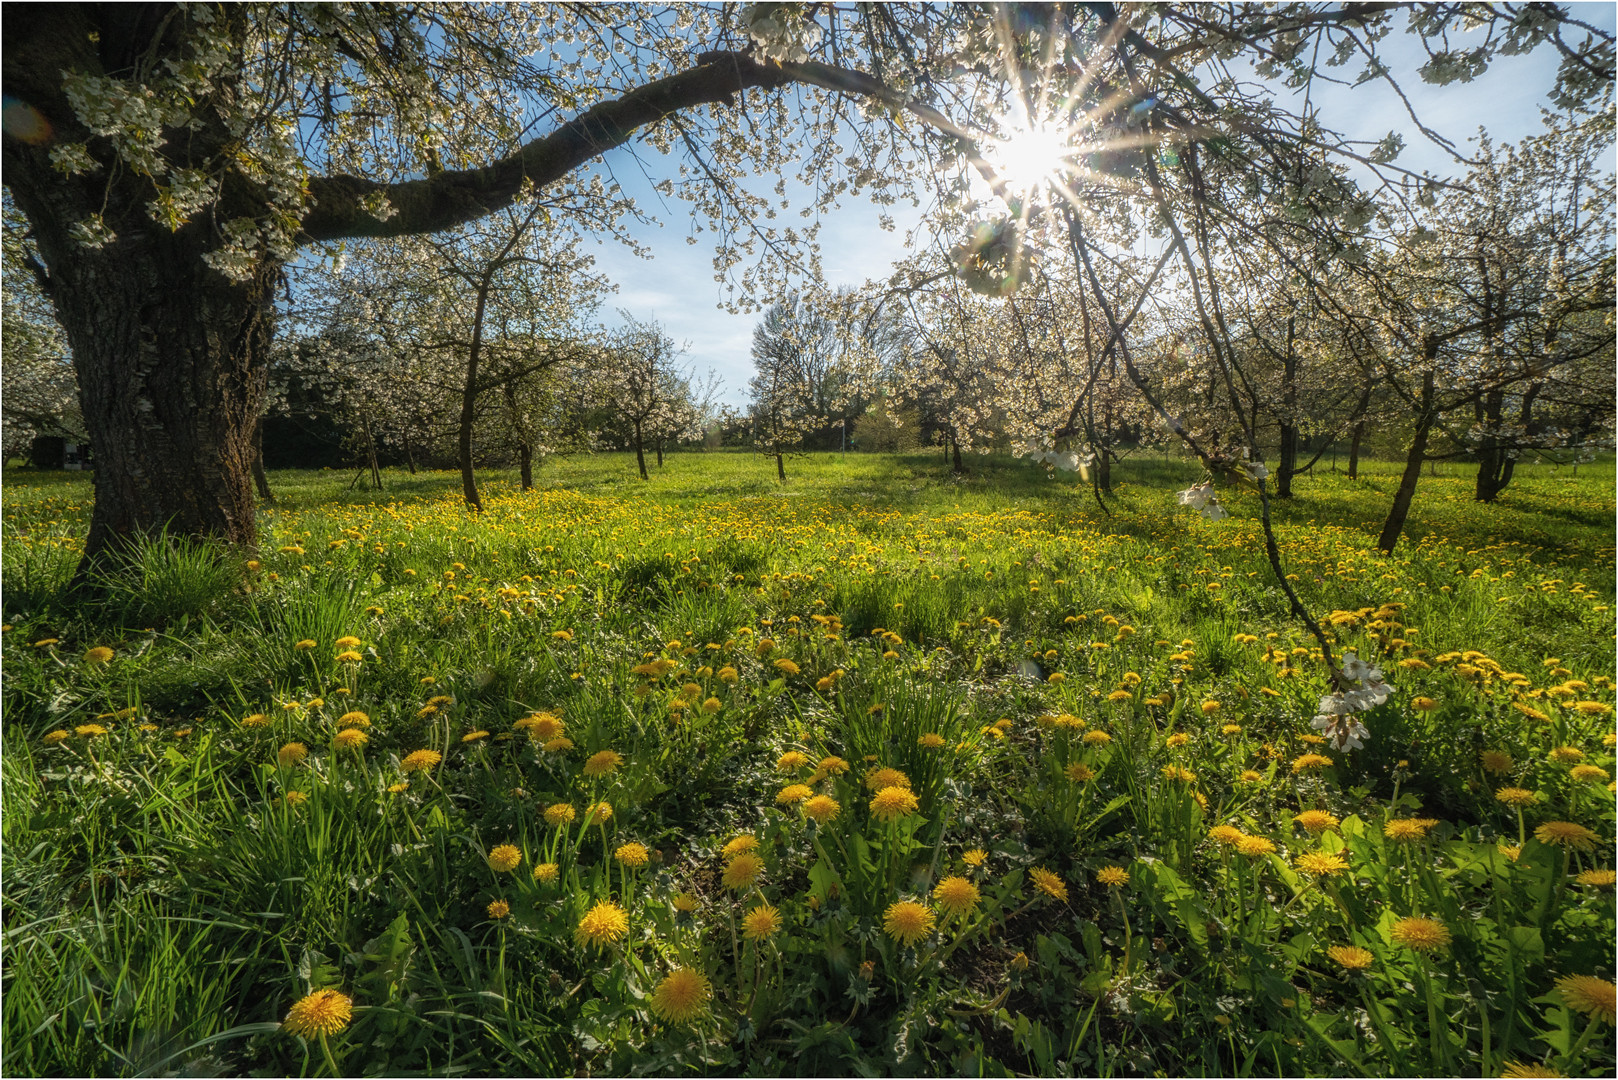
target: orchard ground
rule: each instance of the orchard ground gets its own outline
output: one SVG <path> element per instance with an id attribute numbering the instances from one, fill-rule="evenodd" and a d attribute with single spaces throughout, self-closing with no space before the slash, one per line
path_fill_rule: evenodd
<path id="1" fill-rule="evenodd" d="M 1128 462 L 1106 517 L 1086 487 L 1004 458 L 975 459 L 957 480 L 935 454 L 790 458 L 783 489 L 768 458 L 680 453 L 642 484 L 625 454 L 545 462 L 528 494 L 507 473 L 482 473 L 487 513 L 468 516 L 454 474 L 388 472 L 383 493 L 348 490 L 349 473 L 273 473 L 257 557 L 155 540 L 89 600 L 64 593 L 90 513 L 86 476 L 7 471 L 4 489 L 4 1070 L 14 1074 L 756 1073 L 1610 1075 L 1613 1061 L 1614 467 L 1523 466 L 1497 506 L 1475 504 L 1469 467 L 1422 478 L 1405 539 L 1390 559 L 1374 548 L 1397 468 L 1373 462 L 1357 483 L 1320 468 L 1275 508 L 1284 560 L 1306 605 L 1398 690 L 1368 714 L 1365 746 L 1338 751 L 1309 727 L 1326 682 L 1319 653 L 1271 577 L 1251 493 L 1228 496 L 1231 519 L 1213 524 L 1174 503 L 1196 472 L 1178 460 Z"/>

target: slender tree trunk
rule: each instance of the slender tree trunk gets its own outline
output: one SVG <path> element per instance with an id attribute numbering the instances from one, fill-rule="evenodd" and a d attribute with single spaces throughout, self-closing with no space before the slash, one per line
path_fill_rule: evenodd
<path id="1" fill-rule="evenodd" d="M 655 445 L 657 464 L 660 469 L 664 466 L 664 452 L 662 442 L 660 438 Z"/>
<path id="2" fill-rule="evenodd" d="M 1101 491 L 1108 495 L 1112 494 L 1112 468 L 1113 454 L 1109 445 L 1097 448 L 1096 457 L 1097 483 Z"/>
<path id="3" fill-rule="evenodd" d="M 511 379 L 503 383 L 503 393 L 518 452 L 521 490 L 528 491 L 532 489 L 532 451 L 528 440 L 526 428 L 519 413 L 515 387 Z"/>
<path id="4" fill-rule="evenodd" d="M 634 442 L 636 457 L 640 478 L 644 481 L 649 481 L 649 475 L 644 455 L 641 423 L 637 420 L 634 425 Z"/>
<path id="5" fill-rule="evenodd" d="M 251 468 L 256 491 L 260 500 L 272 503 L 276 500 L 268 482 L 263 460 L 263 419 L 261 415 L 255 422 L 253 436 L 253 452 Z"/>
<path id="6" fill-rule="evenodd" d="M 491 278 L 487 273 L 478 285 L 474 320 L 463 389 L 458 438 L 459 461 L 465 501 L 474 511 L 481 512 L 483 508 L 477 487 L 473 467 L 472 444 L 482 340 L 483 324 Z"/>
<path id="7" fill-rule="evenodd" d="M 1359 460 L 1362 441 L 1366 426 L 1366 422 L 1362 420 L 1355 424 L 1352 435 L 1347 471 L 1347 478 L 1351 480 L 1357 480 Z"/>
<path id="8" fill-rule="evenodd" d="M 362 421 L 363 430 L 366 437 L 368 466 L 374 488 L 378 491 L 382 491 L 382 483 L 377 455 L 377 449 L 373 430 L 368 416 L 363 416 Z"/>
<path id="9" fill-rule="evenodd" d="M 784 485 L 786 481 L 786 475 L 784 471 L 784 455 L 778 453 L 774 455 L 777 468 L 778 480 L 780 484 Z"/>
<path id="10" fill-rule="evenodd" d="M 406 458 L 407 466 L 409 473 L 413 476 L 417 474 L 416 466 L 413 455 L 413 444 L 410 436 L 408 424 L 407 423 L 403 435 L 403 446 Z"/>
<path id="11" fill-rule="evenodd" d="M 1434 406 L 1434 377 L 1430 367 L 1424 377 L 1418 415 L 1403 475 L 1378 542 L 1379 549 L 1391 555 L 1405 524 L 1419 478 L 1430 431 L 1436 420 Z"/>
<path id="12" fill-rule="evenodd" d="M 952 473 L 956 475 L 964 474 L 964 467 L 961 454 L 960 446 L 958 440 L 952 437 L 950 441 L 951 453 Z"/>
<path id="13" fill-rule="evenodd" d="M 1475 490 L 1476 500 L 1488 503 L 1497 501 L 1499 494 L 1510 484 L 1518 457 L 1504 441 L 1493 435 L 1486 435 L 1480 455 Z M 1502 419 L 1504 393 L 1496 392 L 1488 395 L 1485 402 L 1481 422 L 1490 429 L 1498 426 Z M 1525 391 L 1519 417 L 1519 424 L 1526 435 L 1531 421 L 1531 409 L 1542 384 L 1534 383 Z"/>
<path id="14" fill-rule="evenodd" d="M 525 438 L 520 441 L 518 447 L 521 489 L 526 492 L 533 489 L 532 450 Z"/>
<path id="15" fill-rule="evenodd" d="M 1298 429 L 1295 422 L 1297 402 L 1296 376 L 1297 362 L 1294 317 L 1289 317 L 1287 323 L 1287 337 L 1283 363 L 1283 396 L 1279 436 L 1280 442 L 1276 475 L 1276 498 L 1289 498 L 1293 497 L 1292 483 L 1296 470 L 1298 450 Z"/>

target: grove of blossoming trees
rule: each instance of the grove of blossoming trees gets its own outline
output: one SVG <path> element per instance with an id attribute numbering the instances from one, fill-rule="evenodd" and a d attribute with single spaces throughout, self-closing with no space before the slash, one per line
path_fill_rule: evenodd
<path id="1" fill-rule="evenodd" d="M 1611 108 L 1614 38 L 1572 9 L 1549 4 L 1166 4 L 1135 8 L 1095 2 L 1048 5 L 275 5 L 11 5 L 4 16 L 5 186 L 29 227 L 27 264 L 66 332 L 98 471 L 86 566 L 130 536 L 157 527 L 254 543 L 253 434 L 264 405 L 276 292 L 297 252 L 354 239 L 432 236 L 534 198 L 572 214 L 571 224 L 608 232 L 635 209 L 590 163 L 639 136 L 660 155 L 661 190 L 688 203 L 740 308 L 779 294 L 789 275 L 818 272 L 817 215 L 844 197 L 926 200 L 928 229 L 950 240 L 943 265 L 903 267 L 889 288 L 915 291 L 947 272 L 980 294 L 1010 297 L 970 321 L 983 346 L 968 339 L 956 298 L 954 339 L 912 355 L 1004 367 L 992 400 L 951 405 L 957 445 L 991 412 L 1012 417 L 1012 440 L 1033 449 L 1108 450 L 1101 429 L 1134 409 L 1183 441 L 1217 473 L 1266 487 L 1261 426 L 1291 427 L 1314 362 L 1348 363 L 1415 413 L 1418 443 L 1448 412 L 1478 403 L 1476 443 L 1493 462 L 1514 426 L 1536 439 L 1530 405 L 1570 397 L 1546 390 L 1551 373 L 1519 357 L 1535 334 L 1571 363 L 1591 359 L 1580 330 L 1611 294 L 1610 252 L 1586 226 L 1610 213 L 1610 185 L 1595 177 L 1556 200 L 1556 214 L 1577 206 L 1584 226 L 1533 226 L 1536 270 L 1502 284 L 1518 292 L 1546 282 L 1535 317 L 1496 290 L 1488 261 L 1510 245 L 1492 238 L 1436 261 L 1451 270 L 1473 260 L 1477 287 L 1451 276 L 1480 314 L 1445 306 L 1442 326 L 1394 280 L 1432 265 L 1415 240 L 1475 211 L 1473 189 L 1400 169 L 1396 134 L 1369 145 L 1338 136 L 1305 91 L 1316 80 L 1466 82 L 1498 58 L 1544 47 L 1560 57 L 1552 103 L 1588 139 Z M 1391 34 L 1418 37 L 1428 59 L 1417 71 L 1396 71 L 1378 50 Z M 1460 351 L 1494 365 L 1462 395 L 1440 389 Z M 1017 186 L 1016 149 L 1035 141 L 1052 152 L 1040 182 Z M 1529 176 L 1550 150 L 1477 167 Z M 1344 409 L 1339 424 L 1365 416 L 1369 392 Z M 1031 396 L 1049 363 L 1060 373 L 1048 394 Z M 1184 367 L 1178 395 L 1157 355 Z M 802 225 L 778 224 L 778 210 L 804 214 Z M 1502 208 L 1497 223 L 1540 213 Z"/>

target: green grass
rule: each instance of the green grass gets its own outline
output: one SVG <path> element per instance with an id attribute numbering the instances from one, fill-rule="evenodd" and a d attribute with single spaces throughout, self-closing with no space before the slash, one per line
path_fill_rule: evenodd
<path id="1" fill-rule="evenodd" d="M 454 474 L 387 472 L 384 492 L 348 490 L 349 473 L 274 473 L 257 556 L 154 538 L 90 600 L 65 594 L 91 503 L 83 475 L 7 471 L 4 492 L 4 1069 L 15 1074 L 402 1073 L 1309 1073 L 1495 1075 L 1515 1061 L 1582 1075 L 1613 1067 L 1609 1031 L 1554 991 L 1559 978 L 1613 974 L 1614 889 L 1575 880 L 1612 864 L 1613 467 L 1524 466 L 1497 506 L 1475 504 L 1462 466 L 1422 480 L 1404 542 L 1390 559 L 1374 549 L 1399 466 L 1372 462 L 1358 483 L 1323 471 L 1275 506 L 1283 555 L 1305 604 L 1398 689 L 1364 719 L 1366 746 L 1343 752 L 1309 743 L 1325 669 L 1269 573 L 1252 495 L 1230 495 L 1231 520 L 1212 524 L 1176 506 L 1173 492 L 1199 476 L 1187 461 L 1143 455 L 1116 469 L 1108 516 L 1084 488 L 1002 457 L 978 458 L 956 479 L 936 454 L 789 459 L 786 488 L 755 455 L 680 453 L 642 484 L 626 454 L 545 461 L 529 494 L 507 473 L 482 473 L 488 513 L 468 516 Z M 884 929 L 886 912 L 954 875 L 972 880 L 979 900 L 908 947 Z M 326 987 L 353 998 L 353 1024 L 323 1042 L 280 1029 L 294 1001 Z M 681 965 L 702 971 L 714 996 L 692 1021 L 665 1023 L 651 1004 L 660 980 Z M 878 765 L 905 772 L 917 812 L 882 822 L 862 781 Z M 576 940 L 580 917 L 607 899 L 628 912 L 628 936 L 603 949 Z M 764 871 L 750 888 L 726 888 L 723 845 L 743 832 L 757 838 Z M 1400 944 L 1398 919 L 1440 921 L 1451 941 L 1429 953 Z M 574 748 L 547 750 L 518 723 L 540 710 L 559 717 Z M 1593 830 L 1593 848 L 1559 847 L 1532 834 L 1560 820 Z M 752 942 L 740 920 L 764 902 L 779 909 L 781 929 Z M 807 822 L 792 783 L 837 801 L 836 817 Z M 1437 822 L 1410 843 L 1383 834 L 1397 817 Z M 333 745 L 356 711 L 370 722 L 361 749 Z M 491 870 L 486 855 L 499 843 L 521 850 L 515 873 Z M 1510 785 L 1537 793 L 1521 817 L 1493 793 Z M 1307 808 L 1339 819 L 1317 837 L 1292 820 Z M 1339 855 L 1347 869 L 1314 879 L 1307 854 Z M 623 755 L 617 769 L 589 777 L 584 762 L 605 749 Z M 1248 855 L 1208 837 L 1223 824 L 1252 839 Z M 1349 971 L 1328 949 L 1364 948 L 1371 966 Z M 612 858 L 629 841 L 651 853 L 640 869 Z M 442 761 L 407 774 L 405 756 L 430 748 Z M 810 773 L 827 754 L 850 762 L 849 772 Z M 574 821 L 550 826 L 542 811 L 566 802 Z M 1096 881 L 1105 866 L 1128 872 L 1121 888 Z M 602 799 L 614 808 L 604 826 L 585 819 Z"/>

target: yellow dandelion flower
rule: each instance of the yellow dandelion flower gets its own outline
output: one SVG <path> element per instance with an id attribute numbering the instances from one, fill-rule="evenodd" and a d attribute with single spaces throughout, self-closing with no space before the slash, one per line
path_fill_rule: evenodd
<path id="1" fill-rule="evenodd" d="M 398 794 L 408 790 L 409 786 L 408 782 L 396 782 L 387 788 L 388 793 L 393 794 Z"/>
<path id="2" fill-rule="evenodd" d="M 824 824 L 836 818 L 840 812 L 840 804 L 834 799 L 826 795 L 818 795 L 807 800 L 803 805 L 805 815 L 820 824 Z"/>
<path id="3" fill-rule="evenodd" d="M 1506 805 L 1517 808 L 1532 805 L 1537 802 L 1538 797 L 1535 792 L 1517 787 L 1506 787 L 1496 791 L 1494 796 L 1496 800 Z"/>
<path id="4" fill-rule="evenodd" d="M 442 760 L 442 755 L 436 751 L 428 749 L 421 749 L 409 753 L 401 762 L 401 769 L 406 773 L 431 770 L 437 766 Z"/>
<path id="5" fill-rule="evenodd" d="M 1330 813 L 1320 810 L 1308 810 L 1300 813 L 1293 818 L 1294 822 L 1312 834 L 1319 834 L 1329 829 L 1336 828 L 1339 824 L 1339 819 Z"/>
<path id="6" fill-rule="evenodd" d="M 1560 1078 L 1565 1075 L 1547 1066 L 1537 1063 L 1527 1063 L 1512 1061 L 1503 1064 L 1501 1076 L 1507 1080 L 1537 1080 L 1537 1078 Z"/>
<path id="7" fill-rule="evenodd" d="M 587 824 L 602 826 L 612 819 L 614 810 L 611 804 L 605 800 L 588 809 L 587 816 Z"/>
<path id="8" fill-rule="evenodd" d="M 465 735 L 460 739 L 463 744 L 472 743 L 487 738 L 490 733 L 485 730 L 476 730 Z"/>
<path id="9" fill-rule="evenodd" d="M 867 787 L 873 791 L 878 791 L 884 788 L 893 787 L 911 788 L 911 781 L 901 770 L 886 767 L 873 770 L 867 774 L 865 781 Z"/>
<path id="10" fill-rule="evenodd" d="M 1228 723 L 1221 727 L 1221 733 L 1228 736 L 1238 734 L 1243 730 L 1241 725 L 1232 723 Z"/>
<path id="11" fill-rule="evenodd" d="M 917 741 L 917 745 L 929 749 L 936 749 L 941 748 L 946 745 L 946 741 L 942 735 L 935 733 L 926 733 L 919 737 Z"/>
<path id="12" fill-rule="evenodd" d="M 711 983 L 703 974 L 691 968 L 678 968 L 662 979 L 651 996 L 651 1008 L 655 1015 L 669 1023 L 682 1023 L 690 1020 L 701 1014 L 712 995 Z"/>
<path id="13" fill-rule="evenodd" d="M 1347 871 L 1349 865 L 1341 856 L 1335 853 L 1317 851 L 1303 853 L 1294 860 L 1294 866 L 1299 872 L 1315 877 L 1331 877 Z"/>
<path id="14" fill-rule="evenodd" d="M 69 736 L 69 732 L 62 730 L 55 730 L 48 733 L 43 737 L 43 741 L 48 745 L 55 745 L 64 742 Z"/>
<path id="15" fill-rule="evenodd" d="M 552 862 L 544 862 L 536 865 L 532 873 L 533 879 L 542 883 L 547 884 L 555 882 L 559 875 L 559 865 Z"/>
<path id="16" fill-rule="evenodd" d="M 786 658 L 779 658 L 773 661 L 773 666 L 788 676 L 797 676 L 800 672 L 800 667 L 793 661 Z"/>
<path id="17" fill-rule="evenodd" d="M 1572 768 L 1569 773 L 1570 778 L 1580 783 L 1600 783 L 1609 781 L 1611 778 L 1606 771 L 1598 767 L 1590 765 L 1577 765 Z"/>
<path id="18" fill-rule="evenodd" d="M 1066 902 L 1068 898 L 1068 891 L 1066 883 L 1056 874 L 1042 867 L 1034 867 L 1029 870 L 1029 877 L 1040 891 L 1061 902 Z"/>
<path id="19" fill-rule="evenodd" d="M 1586 715 L 1606 715 L 1613 711 L 1612 707 L 1604 703 L 1593 701 L 1577 701 L 1572 706 L 1575 710 Z"/>
<path id="20" fill-rule="evenodd" d="M 811 788 L 803 784 L 793 784 L 785 787 L 777 795 L 775 800 L 778 805 L 795 805 L 803 802 L 811 797 L 813 793 Z"/>
<path id="21" fill-rule="evenodd" d="M 333 741 L 334 748 L 338 750 L 358 750 L 368 742 L 368 735 L 365 731 L 355 728 L 347 728 L 338 732 Z"/>
<path id="22" fill-rule="evenodd" d="M 1551 750 L 1548 755 L 1551 760 L 1560 764 L 1568 764 L 1580 761 L 1584 756 L 1583 751 L 1577 747 L 1567 746 L 1561 746 Z"/>
<path id="23" fill-rule="evenodd" d="M 969 867 L 975 869 L 982 867 L 986 862 L 988 856 L 986 852 L 981 849 L 969 849 L 962 854 L 963 862 Z"/>
<path id="24" fill-rule="evenodd" d="M 86 651 L 83 658 L 86 663 L 93 664 L 106 664 L 114 658 L 114 652 L 111 648 L 103 646 L 95 646 Z"/>
<path id="25" fill-rule="evenodd" d="M 721 851 L 722 857 L 728 860 L 733 858 L 737 855 L 757 850 L 758 842 L 756 836 L 749 834 L 740 834 L 725 844 Z"/>
<path id="26" fill-rule="evenodd" d="M 1169 780 L 1187 783 L 1195 782 L 1197 777 L 1193 771 L 1174 765 L 1164 766 L 1161 771 L 1163 776 Z"/>
<path id="27" fill-rule="evenodd" d="M 285 797 L 285 801 L 288 806 L 297 807 L 305 805 L 308 801 L 308 797 L 307 793 L 297 790 L 293 790 L 286 793 Z"/>
<path id="28" fill-rule="evenodd" d="M 287 1033 L 304 1038 L 315 1038 L 335 1035 L 347 1028 L 352 1018 L 352 999 L 336 990 L 323 989 L 306 996 L 293 1005 L 281 1026 Z"/>
<path id="29" fill-rule="evenodd" d="M 1430 819 L 1392 819 L 1385 824 L 1383 830 L 1384 836 L 1397 842 L 1411 842 L 1422 839 L 1437 822 Z"/>
<path id="30" fill-rule="evenodd" d="M 564 736 L 559 736 L 548 740 L 543 745 L 543 750 L 548 753 L 562 753 L 573 749 L 575 744 L 568 738 Z"/>
<path id="31" fill-rule="evenodd" d="M 927 906 L 913 901 L 905 900 L 889 905 L 884 914 L 884 930 L 889 936 L 907 946 L 912 946 L 931 933 L 937 918 Z"/>
<path id="32" fill-rule="evenodd" d="M 1112 739 L 1111 735 L 1105 731 L 1093 730 L 1085 733 L 1081 740 L 1088 745 L 1104 745 L 1110 743 Z"/>
<path id="33" fill-rule="evenodd" d="M 599 901 L 580 919 L 575 936 L 579 944 L 600 947 L 615 943 L 627 935 L 629 926 L 628 914 L 616 904 L 610 901 Z"/>
<path id="34" fill-rule="evenodd" d="M 488 867 L 497 872 L 510 872 L 518 866 L 522 857 L 520 850 L 515 845 L 503 844 L 497 846 L 490 851 L 487 857 Z"/>
<path id="35" fill-rule="evenodd" d="M 1233 826 L 1227 824 L 1223 824 L 1211 828 L 1208 833 L 1209 838 L 1222 846 L 1229 847 L 1234 847 L 1246 838 L 1246 834 Z"/>
<path id="36" fill-rule="evenodd" d="M 297 651 L 309 651 L 319 646 L 317 641 L 310 639 L 304 639 L 296 642 L 293 648 Z"/>
<path id="37" fill-rule="evenodd" d="M 1292 761 L 1292 768 L 1295 773 L 1303 772 L 1310 769 L 1324 767 L 1332 765 L 1332 759 L 1323 755 L 1310 753 L 1302 755 Z"/>
<path id="38" fill-rule="evenodd" d="M 1373 953 L 1361 947 L 1345 945 L 1335 945 L 1327 949 L 1327 955 L 1340 966 L 1349 971 L 1357 971 L 1369 968 L 1374 960 Z"/>
<path id="39" fill-rule="evenodd" d="M 1210 715 L 1221 708 L 1221 703 L 1216 700 L 1206 700 L 1201 703 L 1200 709 L 1204 715 Z"/>
<path id="40" fill-rule="evenodd" d="M 1088 765 L 1082 762 L 1075 762 L 1068 765 L 1064 771 L 1064 775 L 1071 781 L 1078 783 L 1086 782 L 1094 778 L 1096 774 Z"/>
<path id="41" fill-rule="evenodd" d="M 744 916 L 742 921 L 745 938 L 755 941 L 764 941 L 780 930 L 782 923 L 782 919 L 777 908 L 765 903 L 751 909 Z"/>
<path id="42" fill-rule="evenodd" d="M 1618 881 L 1618 874 L 1609 869 L 1590 869 L 1582 872 L 1575 877 L 1575 883 L 1582 886 L 1612 888 Z"/>
<path id="43" fill-rule="evenodd" d="M 640 868 L 648 864 L 650 856 L 648 848 L 644 845 L 637 842 L 628 842 L 617 847 L 614 852 L 614 858 L 621 864 L 630 868 Z"/>
<path id="44" fill-rule="evenodd" d="M 1254 858 L 1274 853 L 1276 849 L 1275 844 L 1267 838 L 1255 836 L 1245 836 L 1234 845 L 1238 853 L 1242 855 Z"/>
<path id="45" fill-rule="evenodd" d="M 340 662 L 355 663 L 363 662 L 363 656 L 359 652 L 352 650 L 344 650 L 336 655 L 335 659 Z"/>
<path id="46" fill-rule="evenodd" d="M 498 920 L 507 917 L 510 913 L 510 905 L 505 899 L 498 899 L 489 903 L 486 908 L 489 919 Z"/>
<path id="47" fill-rule="evenodd" d="M 609 750 L 602 750 L 588 758 L 583 767 L 583 774 L 587 777 L 598 777 L 612 773 L 623 763 L 624 759 L 622 755 L 615 751 Z"/>
<path id="48" fill-rule="evenodd" d="M 1442 922 L 1419 917 L 1409 917 L 1397 920 L 1389 930 L 1390 937 L 1395 943 L 1402 944 L 1418 952 L 1431 951 L 1447 946 L 1451 940 L 1451 932 Z"/>
<path id="49" fill-rule="evenodd" d="M 1599 838 L 1594 832 L 1582 825 L 1560 821 L 1553 821 L 1542 824 L 1536 829 L 1534 835 L 1542 843 L 1572 848 L 1581 851 L 1592 850 Z"/>
<path id="50" fill-rule="evenodd" d="M 301 742 L 290 742 L 281 747 L 277 755 L 279 764 L 290 766 L 294 766 L 303 762 L 308 757 L 308 748 Z"/>
<path id="51" fill-rule="evenodd" d="M 778 771 L 791 771 L 802 768 L 808 763 L 807 755 L 799 751 L 793 750 L 783 754 L 777 759 L 776 767 Z"/>
<path id="52" fill-rule="evenodd" d="M 1248 769 L 1242 772 L 1239 778 L 1241 782 L 1248 783 L 1256 783 L 1262 781 L 1264 778 L 1263 774 L 1255 770 Z"/>
<path id="53" fill-rule="evenodd" d="M 568 824 L 575 820 L 576 812 L 572 804 L 566 803 L 558 803 L 547 807 L 543 814 L 544 822 L 554 827 Z"/>
<path id="54" fill-rule="evenodd" d="M 1131 691 L 1121 689 L 1110 692 L 1106 697 L 1106 700 L 1111 703 L 1119 703 L 1132 700 L 1134 695 Z"/>
<path id="55" fill-rule="evenodd" d="M 970 911 L 980 901 L 980 892 L 977 886 L 966 878 L 952 874 L 940 880 L 933 892 L 933 897 L 939 908 L 947 915 L 959 915 Z"/>
<path id="56" fill-rule="evenodd" d="M 356 648 L 362 644 L 361 639 L 351 636 L 343 636 L 335 640 L 334 645 L 340 649 L 347 648 Z"/>
<path id="57" fill-rule="evenodd" d="M 1190 741 L 1189 735 L 1184 733 L 1176 733 L 1168 737 L 1165 741 L 1165 746 L 1171 749 L 1176 749 L 1185 745 Z"/>
<path id="58" fill-rule="evenodd" d="M 1130 876 L 1127 871 L 1120 867 L 1114 866 L 1105 866 L 1096 873 L 1096 881 L 1103 886 L 1120 888 L 1129 882 Z"/>
<path id="59" fill-rule="evenodd" d="M 1501 774 L 1509 772 L 1512 768 L 1514 763 L 1510 754 L 1497 750 L 1484 750 L 1481 755 L 1481 764 L 1484 770 L 1494 773 Z"/>
<path id="60" fill-rule="evenodd" d="M 1438 707 L 1438 702 L 1430 697 L 1415 697 L 1410 702 L 1410 706 L 1413 711 L 1426 713 L 1436 711 Z"/>
<path id="61" fill-rule="evenodd" d="M 872 814 L 884 823 L 889 823 L 900 817 L 916 813 L 919 809 L 919 800 L 907 787 L 889 786 L 879 790 L 869 803 Z"/>
<path id="62" fill-rule="evenodd" d="M 742 852 L 730 860 L 726 867 L 721 879 L 724 886 L 735 891 L 744 891 L 754 884 L 762 872 L 764 865 L 762 858 L 751 852 Z"/>
<path id="63" fill-rule="evenodd" d="M 1571 975 L 1558 979 L 1555 984 L 1555 990 L 1568 1008 L 1596 1019 L 1611 1023 L 1615 1022 L 1615 998 L 1618 994 L 1618 987 L 1612 982 L 1594 976 L 1582 975 Z"/>

